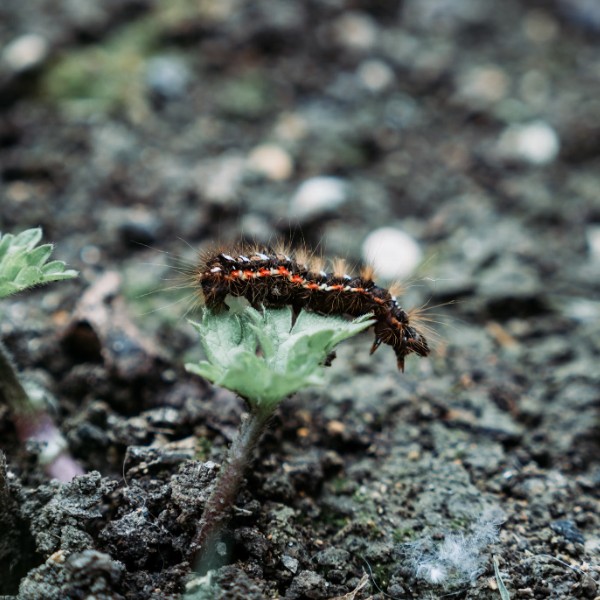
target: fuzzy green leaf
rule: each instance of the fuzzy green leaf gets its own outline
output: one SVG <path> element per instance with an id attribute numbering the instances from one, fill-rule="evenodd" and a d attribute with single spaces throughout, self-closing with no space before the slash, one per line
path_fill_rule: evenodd
<path id="1" fill-rule="evenodd" d="M 64 262 L 55 260 L 48 263 L 53 247 L 50 243 L 37 246 L 42 236 L 42 231 L 39 227 L 24 231 L 17 235 L 8 234 L 0 235 L 0 298 L 19 292 L 28 288 L 54 281 L 68 279 L 78 276 L 76 271 L 67 269 Z"/>
<path id="2" fill-rule="evenodd" d="M 0 281 L 0 298 L 5 297 L 20 291 L 18 287 L 13 283 L 9 281 Z"/>
<path id="3" fill-rule="evenodd" d="M 0 262 L 5 257 L 12 243 L 14 236 L 10 234 L 5 234 L 3 237 L 0 233 Z"/>
<path id="4" fill-rule="evenodd" d="M 40 268 L 44 265 L 52 253 L 53 247 L 51 244 L 44 244 L 39 246 L 32 249 L 28 252 L 27 259 L 28 264 Z"/>
<path id="5" fill-rule="evenodd" d="M 73 270 L 67 270 L 64 262 L 56 260 L 45 264 L 40 267 L 43 274 L 46 276 L 56 277 L 58 279 L 67 278 L 71 278 L 77 275 L 77 272 Z"/>
<path id="6" fill-rule="evenodd" d="M 272 410 L 281 400 L 302 388 L 323 382 L 323 365 L 328 355 L 338 343 L 358 333 L 373 324 L 369 314 L 351 321 L 335 316 L 324 316 L 302 311 L 293 325 L 291 308 L 259 310 L 248 307 L 243 310 L 215 313 L 207 309 L 203 313 L 200 323 L 192 323 L 199 333 L 208 361 L 185 365 L 188 370 L 241 395 L 256 409 Z"/>
<path id="7" fill-rule="evenodd" d="M 16 235 L 15 239 L 13 244 L 31 250 L 38 244 L 42 237 L 42 232 L 41 228 L 31 228 L 33 229 L 26 230 Z"/>

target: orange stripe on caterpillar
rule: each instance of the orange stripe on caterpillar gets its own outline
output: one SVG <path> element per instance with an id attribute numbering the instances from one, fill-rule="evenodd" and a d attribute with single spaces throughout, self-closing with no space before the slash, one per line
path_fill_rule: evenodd
<path id="1" fill-rule="evenodd" d="M 371 354 L 383 343 L 392 347 L 396 354 L 398 366 L 403 371 L 405 357 L 412 353 L 422 356 L 429 355 L 429 348 L 426 338 L 410 321 L 409 315 L 397 302 L 395 295 L 391 291 L 376 285 L 372 279 L 372 269 L 365 268 L 357 278 L 347 274 L 345 263 L 338 260 L 334 262 L 333 272 L 323 271 L 323 260 L 310 261 L 306 255 L 296 258 L 287 255 L 285 250 L 278 251 L 255 248 L 250 251 L 221 252 L 208 255 L 198 267 L 194 274 L 194 282 L 201 289 L 207 306 L 213 309 L 224 309 L 227 295 L 244 297 L 254 306 L 278 307 L 290 304 L 296 311 L 305 309 L 324 314 L 346 315 L 355 317 L 372 312 L 376 321 L 374 325 L 375 340 L 371 349 Z"/>

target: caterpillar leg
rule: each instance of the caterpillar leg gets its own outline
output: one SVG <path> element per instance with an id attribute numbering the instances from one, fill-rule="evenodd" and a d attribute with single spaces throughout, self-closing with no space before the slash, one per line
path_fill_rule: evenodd
<path id="1" fill-rule="evenodd" d="M 374 354 L 377 349 L 378 349 L 382 342 L 382 339 L 377 336 L 376 336 L 372 346 L 370 350 L 370 355 Z"/>

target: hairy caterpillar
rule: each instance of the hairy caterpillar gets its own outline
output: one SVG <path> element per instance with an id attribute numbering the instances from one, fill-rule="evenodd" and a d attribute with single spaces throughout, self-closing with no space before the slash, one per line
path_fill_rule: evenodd
<path id="1" fill-rule="evenodd" d="M 410 322 L 410 316 L 397 302 L 393 288 L 389 290 L 376 285 L 373 280 L 373 270 L 367 267 L 356 277 L 347 274 L 344 261 L 334 260 L 332 272 L 325 272 L 323 260 L 298 254 L 294 257 L 289 256 L 284 249 L 256 248 L 208 254 L 202 258 L 193 275 L 195 286 L 201 289 L 207 306 L 213 309 L 224 309 L 226 295 L 244 297 L 254 306 L 277 307 L 290 304 L 296 311 L 305 309 L 324 314 L 348 315 L 354 317 L 372 312 L 376 322 L 374 326 L 375 340 L 371 349 L 372 354 L 382 343 L 392 346 L 395 352 L 399 369 L 404 371 L 404 358 L 411 353 L 427 357 L 429 350 L 427 339 Z"/>

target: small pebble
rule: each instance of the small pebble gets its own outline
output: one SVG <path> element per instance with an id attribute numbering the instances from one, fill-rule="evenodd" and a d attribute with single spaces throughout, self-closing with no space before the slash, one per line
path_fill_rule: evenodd
<path id="1" fill-rule="evenodd" d="M 596 537 L 585 540 L 585 549 L 586 553 L 590 554 L 600 554 L 600 537 Z"/>
<path id="2" fill-rule="evenodd" d="M 578 299 L 572 300 L 565 305 L 564 313 L 571 319 L 584 323 L 597 323 L 600 319 L 600 302 L 580 298 Z"/>
<path id="3" fill-rule="evenodd" d="M 299 221 L 305 221 L 319 215 L 325 214 L 334 210 L 346 202 L 348 195 L 347 185 L 344 180 L 334 177 L 323 176 L 310 179 L 301 184 L 292 199 L 290 205 L 290 216 Z"/>
<path id="4" fill-rule="evenodd" d="M 550 523 L 550 528 L 569 542 L 581 544 L 585 544 L 585 538 L 573 520 L 565 519 L 561 520 L 557 520 Z"/>
<path id="5" fill-rule="evenodd" d="M 248 158 L 249 167 L 254 170 L 262 174 L 269 179 L 273 181 L 283 181 L 289 179 L 293 171 L 293 164 L 292 159 L 288 153 L 282 148 L 274 144 L 264 144 L 256 147 L 252 150 Z"/>
<path id="6" fill-rule="evenodd" d="M 122 242 L 128 246 L 138 249 L 142 246 L 155 244 L 161 225 L 157 215 L 141 207 L 139 208 L 128 208 L 114 213 L 115 219 L 119 220 L 118 229 Z"/>
<path id="7" fill-rule="evenodd" d="M 8 44 L 4 49 L 2 53 L 2 60 L 13 72 L 21 72 L 36 67 L 44 61 L 48 53 L 48 43 L 42 36 L 35 34 L 26 34 L 17 38 Z"/>
<path id="8" fill-rule="evenodd" d="M 8 202 L 19 203 L 29 200 L 34 195 L 34 188 L 30 183 L 18 180 L 9 184 L 5 188 L 5 195 L 8 201 Z"/>
<path id="9" fill-rule="evenodd" d="M 371 50 L 376 43 L 379 35 L 377 26 L 373 19 L 367 15 L 359 12 L 346 12 L 334 22 L 334 36 L 338 43 L 350 50 L 362 51 Z"/>
<path id="10" fill-rule="evenodd" d="M 308 125 L 305 118 L 296 113 L 289 113 L 287 112 L 280 115 L 275 125 L 274 133 L 277 138 L 294 142 L 304 139 L 308 133 Z"/>
<path id="11" fill-rule="evenodd" d="M 370 233 L 364 241 L 362 247 L 362 255 L 364 260 L 373 266 L 377 275 L 385 279 L 403 279 L 412 274 L 422 259 L 422 251 L 416 240 L 403 231 L 392 227 L 383 227 Z"/>
<path id="12" fill-rule="evenodd" d="M 299 564 L 298 560 L 288 555 L 283 555 L 281 560 L 284 566 L 290 571 L 294 574 L 297 572 Z"/>
<path id="13" fill-rule="evenodd" d="M 531 9 L 525 16 L 523 23 L 524 32 L 528 39 L 536 43 L 542 44 L 550 42 L 555 39 L 559 32 L 559 25 L 549 12 L 537 9 Z"/>
<path id="14" fill-rule="evenodd" d="M 384 91 L 392 85 L 395 79 L 394 71 L 385 62 L 378 60 L 364 60 L 359 66 L 357 72 L 358 79 L 363 87 L 371 92 L 376 93 Z"/>
<path id="15" fill-rule="evenodd" d="M 150 90 L 154 93 L 166 99 L 173 99 L 182 97 L 186 90 L 190 80 L 190 74 L 187 67 L 183 61 L 176 57 L 164 56 L 158 56 L 149 60 L 146 69 L 146 82 Z"/>
<path id="16" fill-rule="evenodd" d="M 98 264 L 102 259 L 102 254 L 100 249 L 95 245 L 86 245 L 81 248 L 80 253 L 80 257 L 82 261 L 89 265 L 93 266 Z"/>
<path id="17" fill-rule="evenodd" d="M 549 99 L 552 93 L 552 88 L 547 73 L 541 70 L 531 69 L 523 74 L 518 85 L 519 92 L 524 101 L 531 106 L 545 106 Z"/>
<path id="18" fill-rule="evenodd" d="M 511 126 L 502 133 L 498 144 L 501 155 L 535 165 L 547 165 L 557 158 L 560 148 L 560 141 L 557 133 L 550 125 L 543 121 L 536 121 L 528 124 Z"/>
<path id="19" fill-rule="evenodd" d="M 224 205 L 234 202 L 238 197 L 241 184 L 246 166 L 246 159 L 236 154 L 232 154 L 223 156 L 204 165 L 198 172 L 199 183 L 203 193 L 207 200 L 212 203 Z"/>
<path id="20" fill-rule="evenodd" d="M 506 97 L 509 87 L 510 81 L 505 71 L 495 66 L 480 66 L 471 69 L 461 76 L 458 83 L 460 97 L 477 106 L 491 104 L 499 101 Z"/>

